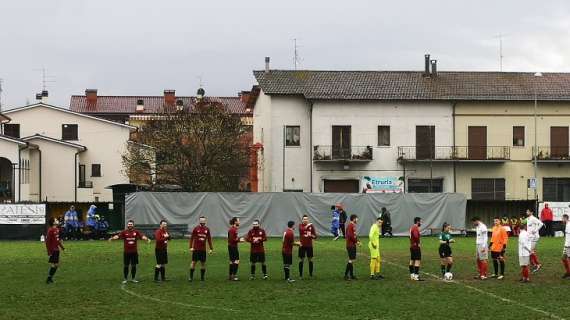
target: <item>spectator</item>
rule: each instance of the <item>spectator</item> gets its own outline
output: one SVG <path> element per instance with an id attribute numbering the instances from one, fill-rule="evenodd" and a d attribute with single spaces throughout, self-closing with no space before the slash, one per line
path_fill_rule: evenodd
<path id="1" fill-rule="evenodd" d="M 382 225 L 381 230 L 381 234 L 383 238 L 386 235 L 390 235 L 388 236 L 393 237 L 391 223 L 391 216 L 389 211 L 384 207 L 382 207 L 381 210 L 381 218 L 383 222 Z"/>
<path id="2" fill-rule="evenodd" d="M 339 203 L 336 205 L 339 216 L 339 224 L 340 230 L 344 239 L 345 237 L 346 239 L 345 230 L 346 232 L 345 225 L 348 218 L 347 213 L 345 212 L 343 207 L 341 203 Z"/>
<path id="3" fill-rule="evenodd" d="M 64 218 L 64 225 L 66 238 L 75 237 L 77 236 L 78 227 L 79 227 L 78 219 L 78 215 L 76 211 L 74 206 L 71 206 L 69 210 L 65 213 Z"/>
<path id="4" fill-rule="evenodd" d="M 97 207 L 95 205 L 91 205 L 87 213 L 87 220 L 86 224 L 87 232 L 88 233 L 90 237 L 94 236 L 95 229 L 97 224 L 96 215 L 96 211 Z"/>
<path id="5" fill-rule="evenodd" d="M 553 237 L 554 236 L 553 223 L 553 213 L 551 209 L 549 208 L 549 204 L 547 203 L 546 202 L 544 207 L 541 211 L 540 216 L 541 221 L 544 223 L 545 229 L 545 236 L 549 236 Z"/>

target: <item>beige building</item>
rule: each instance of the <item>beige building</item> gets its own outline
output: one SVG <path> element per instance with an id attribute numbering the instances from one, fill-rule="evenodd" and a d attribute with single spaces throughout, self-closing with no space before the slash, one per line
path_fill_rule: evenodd
<path id="1" fill-rule="evenodd" d="M 9 120 L 3 122 L 0 138 L 0 201 L 9 202 L 31 201 L 64 202 L 112 202 L 112 191 L 106 187 L 117 184 L 130 182 L 123 172 L 121 158 L 130 135 L 136 128 L 131 126 L 74 112 L 44 103 L 40 103 L 4 111 Z"/>

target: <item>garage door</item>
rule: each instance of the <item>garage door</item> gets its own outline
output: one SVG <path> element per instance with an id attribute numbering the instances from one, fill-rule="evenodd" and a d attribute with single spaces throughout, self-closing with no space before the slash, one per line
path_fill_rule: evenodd
<path id="1" fill-rule="evenodd" d="M 359 193 L 359 180 L 324 180 L 324 193 Z"/>

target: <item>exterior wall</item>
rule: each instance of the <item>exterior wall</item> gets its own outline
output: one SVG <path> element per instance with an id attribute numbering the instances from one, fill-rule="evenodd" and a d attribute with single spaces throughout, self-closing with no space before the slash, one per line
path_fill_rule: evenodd
<path id="1" fill-rule="evenodd" d="M 13 181 L 14 191 L 14 198 L 17 202 L 19 197 L 21 197 L 20 193 L 20 189 L 18 187 L 19 172 L 18 168 L 19 158 L 19 145 L 15 143 L 0 139 L 0 158 L 5 158 L 10 161 L 14 165 L 16 165 L 15 174 L 13 175 L 14 183 Z"/>

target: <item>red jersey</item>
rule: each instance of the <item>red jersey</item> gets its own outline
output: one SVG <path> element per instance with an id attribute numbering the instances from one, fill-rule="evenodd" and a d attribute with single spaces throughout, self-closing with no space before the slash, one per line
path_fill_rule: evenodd
<path id="1" fill-rule="evenodd" d="M 213 249 L 211 237 L 211 232 L 207 226 L 199 225 L 193 229 L 192 234 L 190 240 L 190 247 L 197 251 L 206 251 L 206 240 L 209 246 L 212 251 Z"/>
<path id="2" fill-rule="evenodd" d="M 356 224 L 351 222 L 352 223 L 349 223 L 346 229 L 346 235 L 345 233 L 346 239 L 346 246 L 347 248 L 351 248 L 356 247 L 358 240 L 356 233 Z"/>
<path id="3" fill-rule="evenodd" d="M 142 240 L 143 234 L 139 231 L 135 229 L 131 230 L 126 229 L 122 231 L 119 235 L 119 239 L 123 239 L 124 241 L 124 252 L 127 253 L 136 253 L 138 252 L 137 245 L 137 240 Z"/>
<path id="4" fill-rule="evenodd" d="M 51 256 L 55 251 L 59 251 L 59 247 L 63 248 L 59 235 L 59 228 L 55 227 L 50 227 L 47 232 L 47 236 L 45 242 L 47 250 L 48 256 Z"/>
<path id="5" fill-rule="evenodd" d="M 170 238 L 170 236 L 167 231 L 160 228 L 155 231 L 156 249 L 166 249 L 167 247 L 168 241 Z"/>
<path id="6" fill-rule="evenodd" d="M 314 226 L 310 223 L 306 225 L 304 224 L 300 224 L 299 227 L 299 231 L 301 246 L 306 247 L 312 247 L 313 245 L 313 239 L 316 239 L 317 237 L 316 231 Z"/>
<path id="7" fill-rule="evenodd" d="M 263 242 L 267 241 L 266 232 L 261 228 L 252 228 L 248 233 L 246 239 L 246 241 L 251 243 L 251 252 L 254 253 L 265 253 L 264 246 Z"/>
<path id="8" fill-rule="evenodd" d="M 292 255 L 293 246 L 294 242 L 294 233 L 292 229 L 288 228 L 284 233 L 283 240 L 282 251 L 283 253 L 288 255 Z"/>
<path id="9" fill-rule="evenodd" d="M 233 247 L 237 247 L 240 241 L 238 234 L 238 228 L 234 226 L 231 226 L 228 231 L 228 246 Z"/>
<path id="10" fill-rule="evenodd" d="M 420 232 L 419 228 L 415 223 L 410 229 L 410 247 L 413 248 L 418 248 L 420 245 Z"/>
<path id="11" fill-rule="evenodd" d="M 545 207 L 541 212 L 541 220 L 544 221 L 552 221 L 553 219 L 553 214 L 552 210 L 548 207 Z"/>

